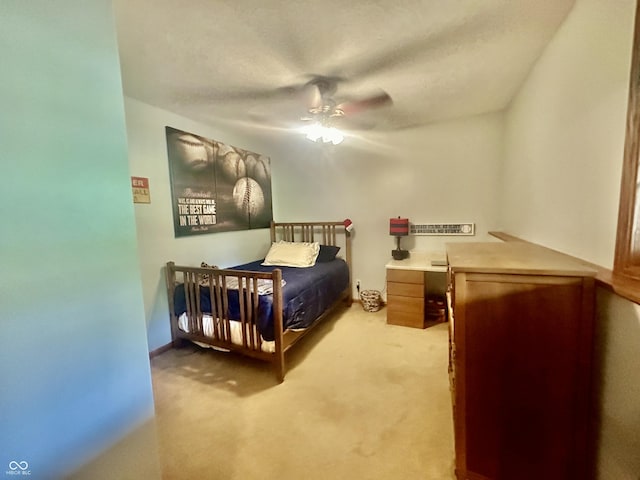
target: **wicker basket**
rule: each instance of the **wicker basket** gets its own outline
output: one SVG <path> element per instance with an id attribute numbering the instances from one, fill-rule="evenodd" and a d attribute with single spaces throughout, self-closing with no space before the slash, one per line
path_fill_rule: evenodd
<path id="1" fill-rule="evenodd" d="M 363 290 L 360 294 L 360 299 L 362 304 L 365 311 L 370 312 L 375 312 L 381 309 L 381 293 L 376 290 Z"/>

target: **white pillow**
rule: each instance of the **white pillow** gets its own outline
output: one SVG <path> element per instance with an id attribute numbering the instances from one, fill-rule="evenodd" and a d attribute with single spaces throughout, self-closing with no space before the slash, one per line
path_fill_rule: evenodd
<path id="1" fill-rule="evenodd" d="M 314 266 L 320 249 L 318 242 L 308 243 L 310 242 L 289 242 L 282 241 L 272 244 L 268 252 L 262 265 L 269 266 L 277 266 L 300 267 L 302 268 Z"/>

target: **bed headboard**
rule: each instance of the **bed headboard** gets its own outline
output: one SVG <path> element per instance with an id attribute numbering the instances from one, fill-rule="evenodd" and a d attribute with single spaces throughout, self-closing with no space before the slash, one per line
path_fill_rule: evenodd
<path id="1" fill-rule="evenodd" d="M 292 242 L 317 242 L 327 245 L 337 245 L 337 233 L 350 234 L 346 230 L 343 222 L 275 222 L 271 221 L 271 242 L 282 240 Z"/>
<path id="2" fill-rule="evenodd" d="M 292 242 L 317 242 L 324 245 L 334 245 L 343 248 L 344 256 L 346 262 L 349 268 L 350 276 L 350 286 L 352 275 L 351 252 L 351 232 L 346 229 L 344 221 L 330 222 L 277 222 L 271 221 L 271 243 L 281 240 Z"/>

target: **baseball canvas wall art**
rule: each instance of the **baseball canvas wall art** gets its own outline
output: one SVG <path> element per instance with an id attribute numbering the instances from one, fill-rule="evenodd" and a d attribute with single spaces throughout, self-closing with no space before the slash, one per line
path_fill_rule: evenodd
<path id="1" fill-rule="evenodd" d="M 265 156 L 167 126 L 166 134 L 172 193 L 174 228 L 176 237 L 236 230 L 263 228 L 269 228 L 272 217 L 271 169 L 270 158 Z"/>

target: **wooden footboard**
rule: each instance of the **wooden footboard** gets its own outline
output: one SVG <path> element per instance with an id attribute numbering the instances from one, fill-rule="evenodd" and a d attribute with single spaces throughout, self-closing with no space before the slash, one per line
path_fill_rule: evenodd
<path id="1" fill-rule="evenodd" d="M 184 339 L 210 345 L 274 363 L 279 378 L 284 376 L 284 362 L 282 354 L 283 335 L 281 270 L 277 269 L 269 273 L 199 267 L 176 266 L 173 262 L 167 262 L 166 270 L 172 341 L 177 343 Z M 257 328 L 259 297 L 258 280 L 268 280 L 273 282 L 273 312 L 275 353 L 266 349 L 266 343 L 262 338 Z M 181 283 L 184 285 L 186 308 L 186 330 L 179 327 L 179 318 L 175 314 L 174 296 L 175 286 Z M 238 285 L 240 320 L 229 319 L 229 288 Z M 205 313 L 201 304 L 200 287 L 209 288 L 209 298 L 212 299 L 213 314 Z"/>
<path id="2" fill-rule="evenodd" d="M 285 352 L 312 329 L 311 327 L 301 331 L 283 331 L 282 271 L 276 268 L 271 273 L 202 267 L 176 266 L 173 261 L 166 264 L 166 279 L 172 339 L 175 346 L 183 340 L 189 340 L 240 353 L 273 364 L 278 381 L 283 382 L 285 371 Z M 314 322 L 314 327 L 341 303 L 352 304 L 351 248 L 350 235 L 341 222 L 271 223 L 271 242 L 282 240 L 288 241 L 311 242 L 317 241 L 322 244 L 344 246 L 345 259 L 349 268 L 349 284 L 337 301 Z M 267 280 L 273 284 L 273 314 L 274 342 L 270 345 L 262 339 L 258 327 L 259 284 Z M 183 284 L 186 304 L 186 317 L 180 326 L 180 319 L 175 315 L 174 292 L 177 284 Z M 239 304 L 239 320 L 229 319 L 228 295 L 231 288 L 238 290 Z M 212 314 L 202 311 L 200 287 L 208 289 L 213 309 Z M 344 238 L 342 245 L 337 241 Z"/>

